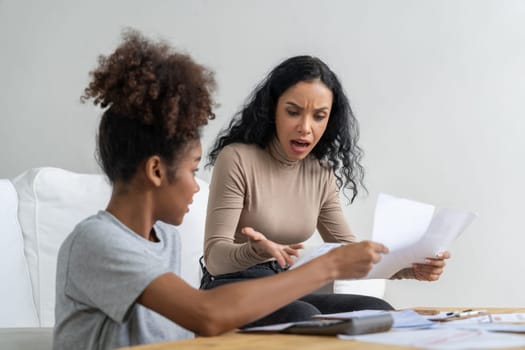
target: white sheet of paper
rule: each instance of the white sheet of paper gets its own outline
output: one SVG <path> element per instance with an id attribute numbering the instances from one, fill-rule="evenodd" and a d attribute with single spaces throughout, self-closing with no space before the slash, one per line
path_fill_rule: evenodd
<path id="1" fill-rule="evenodd" d="M 413 201 L 408 199 L 398 198 L 384 193 L 380 193 L 377 201 L 374 215 L 373 230 L 373 240 L 380 242 L 387 246 L 391 251 L 397 251 L 413 244 L 420 240 L 431 220 L 434 213 L 434 206 Z"/>
<path id="2" fill-rule="evenodd" d="M 366 278 L 389 278 L 394 274 L 404 268 L 411 267 L 413 263 L 424 262 L 425 258 L 434 256 L 438 253 L 447 250 L 451 244 L 459 235 L 478 215 L 471 212 L 444 208 L 436 208 L 431 205 L 407 199 L 399 198 L 381 193 L 378 198 L 374 218 L 374 224 L 372 240 L 382 243 L 388 247 L 390 252 L 382 257 L 381 261 L 374 266 Z"/>
<path id="3" fill-rule="evenodd" d="M 525 325 L 523 324 L 492 323 L 470 324 L 458 324 L 457 321 L 450 322 L 444 323 L 441 327 L 457 328 L 464 329 L 481 330 L 495 332 L 523 333 L 525 333 Z"/>
<path id="4" fill-rule="evenodd" d="M 491 314 L 491 318 L 493 322 L 498 323 L 498 322 L 517 323 L 525 323 L 525 313 L 508 313 L 506 314 Z"/>
<path id="5" fill-rule="evenodd" d="M 341 245 L 340 243 L 325 243 L 311 250 L 305 254 L 300 255 L 295 261 L 293 265 L 289 268 L 292 269 L 302 265 L 307 262 L 317 257 L 326 253 L 332 249 L 337 247 Z"/>
<path id="6" fill-rule="evenodd" d="M 507 348 L 521 346 L 525 346 L 525 337 L 520 335 L 489 332 L 477 330 L 448 328 L 434 328 L 419 330 L 395 331 L 354 336 L 338 335 L 340 339 L 356 340 L 360 341 L 393 345 L 410 346 L 427 349 L 447 349 L 451 350 L 462 349 L 484 349 Z"/>

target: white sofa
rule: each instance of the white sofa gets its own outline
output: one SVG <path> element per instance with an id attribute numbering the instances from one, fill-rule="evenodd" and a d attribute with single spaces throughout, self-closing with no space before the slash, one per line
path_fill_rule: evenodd
<path id="1" fill-rule="evenodd" d="M 55 280 L 56 257 L 60 244 L 78 222 L 104 208 L 109 200 L 111 189 L 104 176 L 97 174 L 80 174 L 57 168 L 45 167 L 31 169 L 13 179 L 0 179 L 0 349 L 50 349 L 52 340 L 52 328 L 54 324 Z M 179 228 L 182 242 L 182 277 L 197 288 L 200 280 L 200 269 L 198 260 L 202 253 L 205 215 L 209 184 L 199 179 L 201 190 L 196 194 L 190 211 Z M 364 294 L 383 297 L 385 284 L 383 280 L 369 280 L 367 281 L 337 281 L 333 286 L 335 292 Z M 309 248 L 320 242 L 316 235 L 306 244 Z"/>

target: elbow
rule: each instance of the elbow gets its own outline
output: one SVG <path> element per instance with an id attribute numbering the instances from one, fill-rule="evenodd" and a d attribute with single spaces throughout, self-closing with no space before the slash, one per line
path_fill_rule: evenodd
<path id="1" fill-rule="evenodd" d="M 207 253 L 205 250 L 204 257 L 205 267 L 208 272 L 209 273 L 213 276 L 214 276 L 230 272 L 232 271 L 224 271 L 219 267 L 225 262 L 220 259 L 224 257 L 221 257 L 217 258 L 216 255 L 211 252 Z"/>
<path id="2" fill-rule="evenodd" d="M 226 332 L 227 331 L 220 327 L 216 324 L 212 322 L 203 322 L 195 333 L 199 336 L 208 337 L 218 336 Z"/>
<path id="3" fill-rule="evenodd" d="M 235 328 L 235 327 L 231 326 L 221 318 L 212 315 L 208 315 L 207 317 L 202 318 L 195 332 L 197 335 L 207 337 L 217 336 L 222 334 Z"/>
<path id="4" fill-rule="evenodd" d="M 235 320 L 230 320 L 226 312 L 225 312 L 208 300 L 200 304 L 198 322 L 193 331 L 198 335 L 208 337 L 220 335 L 235 328 Z"/>

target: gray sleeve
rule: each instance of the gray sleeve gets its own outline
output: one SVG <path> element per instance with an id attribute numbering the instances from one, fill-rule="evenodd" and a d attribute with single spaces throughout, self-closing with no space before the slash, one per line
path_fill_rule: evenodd
<path id="1" fill-rule="evenodd" d="M 98 230 L 90 230 L 76 236 L 70 247 L 69 267 L 66 276 L 66 282 L 65 291 L 67 295 L 89 306 L 99 309 L 117 322 L 122 322 L 130 308 L 146 287 L 157 277 L 170 271 L 166 263 L 143 247 L 139 239 L 131 239 L 125 235 L 115 234 L 106 227 L 102 227 Z"/>

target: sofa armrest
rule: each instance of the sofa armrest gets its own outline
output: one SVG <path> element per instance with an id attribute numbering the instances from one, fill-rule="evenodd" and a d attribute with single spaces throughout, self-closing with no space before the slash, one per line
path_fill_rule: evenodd
<path id="1" fill-rule="evenodd" d="M 32 350 L 36 349 L 43 350 L 51 350 L 52 346 L 53 328 L 0 328 L 0 349 L 23 350 Z"/>
<path id="2" fill-rule="evenodd" d="M 17 215 L 18 205 L 18 200 L 16 191 L 12 183 L 5 179 L 0 179 L 0 300 L 0 327 L 35 327 L 39 325 L 38 317 L 34 302 L 30 275 L 24 252 L 24 242 Z M 9 349 L 0 346 L 0 349 Z"/>

